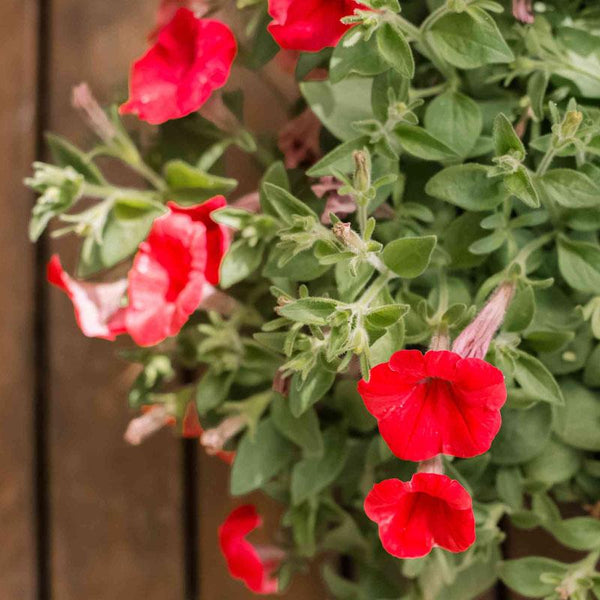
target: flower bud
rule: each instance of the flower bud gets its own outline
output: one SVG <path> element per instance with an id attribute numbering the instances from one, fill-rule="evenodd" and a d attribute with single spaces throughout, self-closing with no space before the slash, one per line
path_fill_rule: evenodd
<path id="1" fill-rule="evenodd" d="M 354 163 L 355 162 L 354 182 L 354 186 L 360 193 L 365 194 L 368 192 L 371 186 L 371 171 L 370 156 L 366 150 L 353 152 Z"/>
<path id="2" fill-rule="evenodd" d="M 106 144 L 110 144 L 117 137 L 118 133 L 115 127 L 108 118 L 105 112 L 101 107 L 93 95 L 87 83 L 81 83 L 73 88 L 72 93 L 72 104 L 76 109 L 80 111 L 89 126 Z"/>
<path id="3" fill-rule="evenodd" d="M 566 139 L 573 138 L 576 134 L 583 119 L 583 114 L 579 111 L 575 110 L 571 110 L 566 113 L 564 118 L 561 124 L 560 133 L 561 139 Z"/>
<path id="4" fill-rule="evenodd" d="M 237 435 L 240 431 L 246 427 L 248 422 L 246 417 L 240 414 L 226 418 L 215 428 L 206 430 L 201 436 L 200 441 L 201 444 L 209 455 L 216 455 L 223 451 L 224 447 L 228 441 Z"/>
<path id="5" fill-rule="evenodd" d="M 501 325 L 514 294 L 516 286 L 515 282 L 505 282 L 498 287 L 488 302 L 474 320 L 461 333 L 454 342 L 452 350 L 464 358 L 476 358 L 483 359 L 486 355 L 490 344 L 496 332 Z"/>
<path id="6" fill-rule="evenodd" d="M 167 425 L 171 423 L 172 419 L 164 405 L 156 405 L 151 407 L 146 413 L 141 416 L 131 420 L 124 435 L 124 440 L 128 443 L 135 446 L 139 445 L 149 437 Z"/>

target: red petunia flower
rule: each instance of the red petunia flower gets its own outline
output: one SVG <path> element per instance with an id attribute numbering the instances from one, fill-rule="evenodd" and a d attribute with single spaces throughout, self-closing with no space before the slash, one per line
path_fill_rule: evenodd
<path id="1" fill-rule="evenodd" d="M 173 18 L 180 8 L 186 8 L 194 12 L 197 17 L 203 17 L 210 9 L 210 0 L 162 0 L 157 12 L 156 19 L 156 27 L 149 37 L 152 41 L 160 32 Z"/>
<path id="2" fill-rule="evenodd" d="M 155 220 L 147 239 L 140 246 L 129 274 L 129 305 L 125 317 L 127 331 L 139 346 L 154 345 L 177 333 L 200 304 L 206 282 L 205 272 L 207 264 L 206 229 L 202 223 L 193 221 L 189 216 L 171 212 Z"/>
<path id="3" fill-rule="evenodd" d="M 471 457 L 487 452 L 501 425 L 500 409 L 506 400 L 506 388 L 502 372 L 482 359 L 464 358 L 451 351 L 429 351 L 424 355 L 418 350 L 404 350 L 395 353 L 388 362 L 378 365 L 371 370 L 369 381 L 361 380 L 357 386 L 368 410 L 378 421 L 380 433 L 394 454 L 400 458 L 413 461 L 427 460 L 438 454 L 446 454 L 461 457 Z"/>
<path id="4" fill-rule="evenodd" d="M 234 510 L 219 528 L 219 539 L 221 550 L 226 560 L 228 568 L 232 577 L 242 580 L 251 591 L 258 594 L 275 594 L 278 590 L 278 582 L 273 573 L 285 555 L 278 547 L 265 547 L 255 546 L 246 540 L 247 535 L 262 525 L 262 520 L 253 505 L 244 505 Z"/>
<path id="5" fill-rule="evenodd" d="M 193 12 L 181 7 L 170 22 L 161 30 L 153 47 L 133 65 L 130 80 L 130 99 L 120 107 L 120 114 L 134 113 L 141 119 L 153 124 L 159 124 L 169 120 L 183 117 L 199 109 L 216 89 L 222 87 L 227 81 L 237 50 L 236 40 L 228 26 L 218 21 L 198 18 Z"/>
<path id="6" fill-rule="evenodd" d="M 194 222 L 202 223 L 206 229 L 207 263 L 205 275 L 208 282 L 213 285 L 219 284 L 219 271 L 222 260 L 229 247 L 231 240 L 231 234 L 228 228 L 213 221 L 210 216 L 212 212 L 228 205 L 224 196 L 216 196 L 203 203 L 186 207 L 180 206 L 173 202 L 168 202 L 167 206 L 172 213 L 188 215 Z"/>
<path id="7" fill-rule="evenodd" d="M 123 279 L 112 283 L 93 283 L 77 281 L 72 278 L 65 272 L 57 255 L 52 255 L 47 267 L 47 277 L 49 282 L 65 292 L 72 302 L 74 307 L 76 320 L 85 336 L 113 340 L 120 334 L 125 332 L 125 309 L 121 306 L 127 287 L 127 280 Z"/>
<path id="8" fill-rule="evenodd" d="M 284 49 L 317 52 L 326 47 L 334 47 L 351 25 L 346 25 L 341 22 L 342 18 L 352 15 L 357 8 L 366 9 L 365 6 L 353 0 L 268 0 L 268 12 L 274 20 L 269 24 L 268 29 L 279 46 Z"/>
<path id="9" fill-rule="evenodd" d="M 379 525 L 379 535 L 385 550 L 395 557 L 402 558 L 416 558 L 424 556 L 430 552 L 433 547 L 438 546 L 453 552 L 462 552 L 475 542 L 475 524 L 470 495 L 459 483 L 442 474 L 424 473 L 416 473 L 408 483 L 392 478 L 374 485 L 367 497 L 364 506 L 367 516 Z"/>

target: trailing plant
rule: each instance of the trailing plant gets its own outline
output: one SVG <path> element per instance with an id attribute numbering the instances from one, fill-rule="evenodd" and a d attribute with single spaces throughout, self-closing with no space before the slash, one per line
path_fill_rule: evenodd
<path id="1" fill-rule="evenodd" d="M 341 0 L 237 0 L 245 27 L 236 34 L 214 15 L 225 1 L 163 1 L 147 53 L 132 66 L 129 100 L 105 113 L 84 84 L 74 91 L 74 103 L 99 137 L 96 146 L 85 151 L 54 135 L 47 137 L 54 164 L 36 163 L 28 184 L 40 194 L 30 223 L 33 241 L 54 221 L 53 236 L 74 234 L 82 240 L 75 278 L 65 273 L 57 255 L 49 262 L 49 280 L 70 296 L 83 334 L 112 340 L 126 333 L 134 343 L 123 354 L 141 368 L 129 396 L 131 409 L 143 413 L 132 420 L 125 439 L 136 444 L 169 423 L 231 465 L 231 494 L 237 498 L 259 489 L 282 504 L 284 512 L 272 547 L 255 547 L 245 538 L 262 523 L 253 505 L 240 505 L 219 529 L 220 544 L 231 572 L 257 594 L 281 591 L 313 560 L 325 558 L 322 575 L 333 597 L 345 600 L 468 600 L 481 594 L 498 580 L 527 597 L 581 600 L 600 596 L 600 391 L 600 8 L 579 0 L 501 3 L 490 0 Z M 278 139 L 250 130 L 244 119 L 244 97 L 229 76 L 233 61 L 262 75 L 266 62 L 277 61 L 283 78 L 292 63 L 300 94 Z M 502 544 L 508 524 L 517 529 L 543 528 L 564 545 L 583 554 L 577 563 L 534 556 L 504 561 Z M 239 198 L 235 168 L 224 174 L 224 155 L 234 146 L 263 169 L 257 192 Z M 146 181 L 134 189 L 111 182 L 97 161 L 103 155 L 119 160 Z M 127 133 L 118 112 L 152 123 L 140 145 Z M 124 261 L 130 265 L 126 279 L 113 274 Z M 578 516 L 564 518 L 566 504 L 578 506 Z"/>

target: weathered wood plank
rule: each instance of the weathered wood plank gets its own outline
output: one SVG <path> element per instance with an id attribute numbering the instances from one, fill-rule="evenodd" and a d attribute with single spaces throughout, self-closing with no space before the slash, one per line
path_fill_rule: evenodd
<path id="1" fill-rule="evenodd" d="M 0 279 L 5 287 L 0 297 L 0 365 L 0 474 L 0 530 L 3 536 L 0 551 L 0 597 L 10 599 L 33 599 L 35 588 L 35 569 L 33 471 L 34 348 L 33 344 L 34 306 L 34 248 L 27 239 L 27 227 L 32 195 L 22 186 L 22 179 L 29 171 L 35 152 L 37 56 L 37 3 L 33 0 L 6 0 L 0 4 L 0 19 L 5 33 L 0 44 L 0 67 L 4 82 L 0 89 L 0 136 L 3 158 L 0 162 L 0 193 L 4 215 L 0 222 Z"/>
<path id="2" fill-rule="evenodd" d="M 127 447 L 121 438 L 129 418 L 125 394 L 134 374 L 116 355 L 116 344 L 83 338 L 76 325 L 70 304 L 60 293 L 51 293 L 49 346 L 51 354 L 50 433 L 51 455 L 51 512 L 54 598 L 62 600 L 129 598 L 133 600 L 177 600 L 183 597 L 183 569 L 181 529 L 180 443 L 168 432 L 163 432 L 139 448 Z M 79 143 L 88 138 L 83 124 L 70 106 L 70 87 L 86 79 L 102 102 L 112 100 L 125 88 L 130 62 L 145 50 L 147 27 L 152 23 L 154 2 L 52 0 L 52 28 L 50 129 Z M 65 266 L 74 269 L 77 243 L 70 239 L 53 244 L 52 251 L 60 251 Z"/>

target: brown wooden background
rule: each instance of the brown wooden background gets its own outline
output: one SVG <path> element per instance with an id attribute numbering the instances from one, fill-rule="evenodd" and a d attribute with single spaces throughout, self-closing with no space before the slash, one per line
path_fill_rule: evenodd
<path id="1" fill-rule="evenodd" d="M 21 185 L 33 159 L 44 157 L 43 132 L 51 130 L 82 144 L 86 138 L 85 128 L 70 107 L 70 88 L 85 79 L 104 103 L 112 100 L 124 86 L 130 61 L 143 52 L 158 0 L 0 0 L 0 136 L 2 155 L 0 162 L 0 193 L 2 208 L 0 223 L 0 507 L 0 600 L 27 600 L 241 600 L 252 597 L 228 576 L 217 548 L 216 528 L 233 505 L 227 498 L 227 467 L 199 453 L 195 442 L 180 442 L 166 430 L 139 448 L 127 447 L 121 438 L 130 416 L 126 406 L 126 391 L 135 373 L 116 358 L 113 344 L 84 338 L 76 327 L 71 306 L 60 293 L 48 289 L 43 271 L 49 254 L 59 249 L 66 267 L 73 269 L 75 253 L 73 240 L 30 245 L 27 238 L 27 223 L 34 196 Z M 286 118 L 282 107 L 266 92 L 249 96 L 249 116 L 257 128 L 276 127 Z M 316 576 L 296 579 L 289 600 L 319 600 L 327 597 Z M 240 191 L 251 190 L 257 177 L 248 169 Z M 485 598 L 508 598 L 506 591 L 500 588 Z M 513 554 L 524 550 L 511 541 L 507 548 Z M 238 72 L 234 77 L 248 81 L 250 74 Z M 260 499 L 268 518 L 269 507 Z"/>

